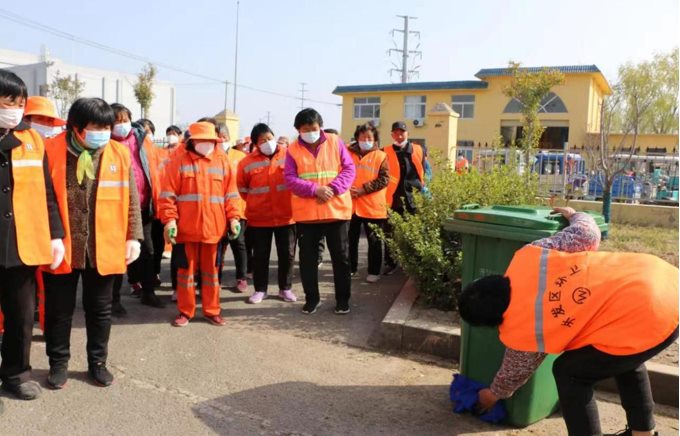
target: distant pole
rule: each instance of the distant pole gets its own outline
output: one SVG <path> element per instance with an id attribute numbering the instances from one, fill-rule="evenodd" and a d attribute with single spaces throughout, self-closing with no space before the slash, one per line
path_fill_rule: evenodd
<path id="1" fill-rule="evenodd" d="M 303 82 L 300 82 L 301 88 L 299 91 L 301 94 L 300 100 L 301 100 L 300 110 L 303 110 L 305 107 L 304 100 L 305 102 L 305 91 L 306 93 L 305 87 L 307 83 Z"/>
<path id="2" fill-rule="evenodd" d="M 267 111 L 267 124 L 269 127 L 270 123 L 270 111 Z"/>
<path id="3" fill-rule="evenodd" d="M 409 50 L 409 39 L 410 35 L 416 35 L 420 38 L 420 32 L 411 30 L 409 30 L 409 26 L 410 20 L 417 19 L 416 17 L 405 15 L 397 15 L 398 18 L 403 18 L 404 22 L 403 29 L 393 29 L 392 32 L 393 37 L 395 32 L 404 34 L 403 35 L 402 49 L 392 48 L 387 51 L 390 56 L 393 52 L 400 53 L 402 60 L 400 69 L 396 68 L 397 64 L 392 64 L 396 67 L 390 70 L 390 74 L 393 72 L 397 72 L 401 74 L 401 82 L 406 84 L 409 80 L 410 73 L 418 74 L 417 67 L 413 69 L 409 70 L 408 63 L 409 57 L 421 56 L 422 59 L 422 53 L 419 49 L 419 43 L 415 50 Z"/>
<path id="4" fill-rule="evenodd" d="M 233 112 L 236 113 L 237 98 L 237 77 L 238 55 L 238 47 L 239 25 L 239 10 L 240 2 L 241 1 L 237 0 L 236 23 L 235 51 L 234 70 L 234 91 L 233 108 Z"/>
<path id="5" fill-rule="evenodd" d="M 230 82 L 225 80 L 224 103 L 224 107 L 225 121 L 226 121 L 228 106 L 227 100 L 228 96 L 228 87 Z"/>
<path id="6" fill-rule="evenodd" d="M 403 84 L 408 82 L 408 59 L 409 55 L 408 50 L 409 28 L 409 16 L 403 16 L 404 20 L 403 44 L 402 61 L 402 76 L 401 80 Z"/>

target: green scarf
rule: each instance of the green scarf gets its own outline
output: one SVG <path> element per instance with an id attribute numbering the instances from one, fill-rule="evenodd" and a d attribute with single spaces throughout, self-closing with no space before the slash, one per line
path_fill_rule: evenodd
<path id="1" fill-rule="evenodd" d="M 77 181 L 81 186 L 85 176 L 86 176 L 91 180 L 95 180 L 94 163 L 93 165 L 92 155 L 96 150 L 87 148 L 85 144 L 81 143 L 75 134 L 71 133 L 70 134 L 67 142 L 69 151 L 77 157 L 78 157 L 77 166 Z"/>

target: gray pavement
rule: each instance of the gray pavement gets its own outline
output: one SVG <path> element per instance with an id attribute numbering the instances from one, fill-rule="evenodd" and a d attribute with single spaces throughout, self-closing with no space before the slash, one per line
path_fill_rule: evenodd
<path id="1" fill-rule="evenodd" d="M 522 434 L 557 435 L 565 433 L 561 418 L 557 415 L 521 431 L 484 424 L 472 417 L 452 414 L 447 390 L 456 363 L 433 360 L 424 356 L 383 354 L 366 348 L 368 338 L 387 311 L 405 278 L 397 274 L 371 286 L 354 279 L 352 311 L 348 316 L 333 315 L 332 276 L 328 255 L 320 274 L 323 304 L 317 313 L 307 317 L 300 312 L 303 302 L 290 304 L 271 297 L 259 305 L 245 304 L 246 295 L 222 291 L 222 301 L 227 327 L 214 327 L 198 318 L 183 329 L 169 326 L 177 310 L 171 305 L 162 310 L 146 308 L 133 298 L 123 297 L 129 318 L 115 321 L 111 337 L 109 365 L 117 380 L 110 388 L 98 388 L 88 381 L 86 372 L 84 320 L 79 307 L 74 324 L 69 384 L 62 391 L 45 391 L 40 399 L 25 403 L 0 394 L 4 410 L 0 417 L 0 435 L 66 434 L 71 435 L 187 435 L 191 434 L 258 435 L 393 435 Z M 599 395 L 603 425 L 606 431 L 621 430 L 625 422 L 623 411 L 611 395 Z M 43 343 L 35 340 L 33 347 L 34 378 L 44 386 L 48 367 Z M 678 434 L 677 409 L 661 407 L 658 420 L 661 434 Z M 226 278 L 233 279 L 233 264 L 225 268 Z M 298 277 L 293 287 L 301 298 L 302 294 Z M 160 293 L 169 303 L 169 290 Z"/>

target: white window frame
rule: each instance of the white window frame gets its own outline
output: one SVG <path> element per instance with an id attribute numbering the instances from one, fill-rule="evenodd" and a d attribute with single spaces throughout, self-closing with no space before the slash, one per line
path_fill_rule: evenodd
<path id="1" fill-rule="evenodd" d="M 381 97 L 377 96 L 373 96 L 371 97 L 355 97 L 353 100 L 353 119 L 380 119 L 380 113 Z M 371 107 L 372 115 L 367 117 L 361 116 L 357 116 L 357 109 L 359 109 L 358 114 L 361 115 L 361 109 L 366 107 Z M 372 98 L 374 101 L 367 101 Z M 376 98 L 377 102 L 375 100 Z"/>
<path id="2" fill-rule="evenodd" d="M 427 99 L 425 95 L 413 95 L 409 96 L 404 96 L 404 119 L 421 119 L 425 118 L 426 114 L 426 109 Z M 419 102 L 414 100 L 419 99 Z"/>
<path id="3" fill-rule="evenodd" d="M 476 101 L 475 95 L 469 94 L 467 95 L 456 95 L 452 96 L 451 103 L 452 109 L 459 114 L 460 119 L 474 119 L 475 99 Z M 453 101 L 457 97 L 461 97 L 472 98 L 472 101 Z M 460 107 L 460 111 L 456 109 L 457 106 Z"/>

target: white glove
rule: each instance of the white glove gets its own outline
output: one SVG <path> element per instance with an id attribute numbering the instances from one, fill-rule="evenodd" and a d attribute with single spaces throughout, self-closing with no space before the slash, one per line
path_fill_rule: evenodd
<path id="1" fill-rule="evenodd" d="M 177 225 L 174 219 L 167 223 L 164 227 L 164 236 L 165 242 L 174 245 L 176 244 L 177 229 Z"/>
<path id="2" fill-rule="evenodd" d="M 51 244 L 52 262 L 50 266 L 50 270 L 55 270 L 60 266 L 63 261 L 65 254 L 65 248 L 62 239 L 51 239 Z"/>
<path id="3" fill-rule="evenodd" d="M 127 240 L 126 243 L 126 265 L 130 264 L 139 258 L 141 251 L 141 245 L 139 241 L 135 240 Z"/>

